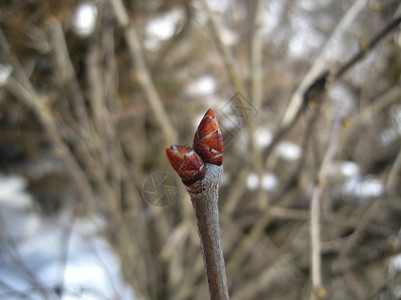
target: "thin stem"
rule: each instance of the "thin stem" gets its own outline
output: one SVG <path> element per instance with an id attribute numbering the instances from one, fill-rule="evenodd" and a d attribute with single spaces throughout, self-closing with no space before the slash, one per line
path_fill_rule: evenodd
<path id="1" fill-rule="evenodd" d="M 250 52 L 251 81 L 251 98 L 255 107 L 259 110 L 261 106 L 262 100 L 262 83 L 263 73 L 262 54 L 262 50 L 263 46 L 261 36 L 261 29 L 263 25 L 263 11 L 264 0 L 257 0 L 253 2 L 254 8 L 252 22 Z"/>
<path id="2" fill-rule="evenodd" d="M 280 124 L 280 129 L 287 127 L 292 124 L 297 117 L 298 113 L 302 106 L 303 98 L 309 88 L 327 67 L 330 62 L 329 58 L 333 48 L 334 43 L 348 30 L 351 24 L 366 5 L 367 0 L 357 0 L 351 7 L 340 21 L 325 45 L 319 56 L 315 61 L 312 67 L 304 77 L 297 89 L 292 96 L 289 105 L 288 105 Z"/>
<path id="3" fill-rule="evenodd" d="M 138 74 L 138 79 L 145 94 L 152 110 L 159 123 L 167 143 L 169 144 L 176 139 L 176 133 L 166 112 L 163 106 L 163 104 L 157 92 L 151 77 L 150 72 L 147 66 L 140 42 L 133 23 L 129 22 L 128 14 L 121 0 L 110 0 L 114 13 L 118 23 L 124 30 L 124 36 L 130 51 L 131 56 Z"/>
<path id="4" fill-rule="evenodd" d="M 209 24 L 214 41 L 223 59 L 226 72 L 231 83 L 237 91 L 241 93 L 245 93 L 245 89 L 236 69 L 235 61 L 231 51 L 224 43 L 221 36 L 218 24 L 214 15 L 206 0 L 203 0 L 203 4 L 206 12 L 209 19 Z M 240 103 L 245 107 L 246 107 L 245 103 Z M 241 102 L 244 99 L 239 98 Z"/>
<path id="5" fill-rule="evenodd" d="M 341 122 L 341 117 L 337 116 L 334 122 L 327 148 L 318 176 L 315 188 L 312 195 L 310 211 L 310 227 L 311 249 L 311 259 L 312 281 L 313 291 L 311 295 L 311 299 L 322 299 L 326 293 L 326 292 L 322 286 L 321 265 L 321 250 L 320 227 L 320 204 L 325 181 L 332 162 L 336 153 Z"/>
<path id="6" fill-rule="evenodd" d="M 201 242 L 201 248 L 203 256 L 209 288 L 210 299 L 215 300 L 224 300 L 229 299 L 225 269 L 225 265 L 221 243 L 218 210 L 218 195 L 219 185 L 223 167 L 206 163 L 206 175 L 204 179 L 197 182 L 186 188 L 189 192 L 197 221 L 198 231 Z"/>
<path id="7" fill-rule="evenodd" d="M 328 71 L 323 71 L 329 63 L 326 59 L 327 54 L 324 52 L 329 48 L 335 37 L 337 38 L 349 25 L 356 16 L 359 11 L 363 8 L 362 5 L 367 0 L 357 0 L 341 21 L 327 43 L 322 53 L 307 74 L 292 96 L 290 102 L 274 135 L 274 138 L 270 145 L 265 149 L 262 155 L 264 165 L 272 151 L 281 139 L 293 126 L 302 114 L 307 106 L 306 105 L 312 98 L 319 99 L 319 94 L 326 91 L 330 86 L 358 62 L 364 58 L 368 52 L 374 48 L 382 39 L 401 23 L 401 17 L 392 20 L 386 27 L 373 37 L 370 41 L 366 43 L 362 49 L 336 70 Z"/>

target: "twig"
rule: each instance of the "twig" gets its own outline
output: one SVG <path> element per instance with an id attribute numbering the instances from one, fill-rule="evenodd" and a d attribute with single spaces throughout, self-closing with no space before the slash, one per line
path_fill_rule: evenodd
<path id="1" fill-rule="evenodd" d="M 251 74 L 250 98 L 257 110 L 260 110 L 262 102 L 262 81 L 263 75 L 262 52 L 262 43 L 261 34 L 263 10 L 264 0 L 257 0 L 252 4 L 254 5 L 251 31 L 250 54 L 250 60 L 249 58 Z M 263 194 L 262 187 L 262 181 L 263 171 L 262 164 L 260 164 L 261 158 L 261 154 L 260 147 L 257 146 L 255 136 L 255 121 L 253 117 L 249 121 L 250 139 L 252 147 L 253 156 L 253 165 L 256 171 L 258 178 L 257 200 L 259 205 L 264 208 L 267 202 Z"/>
<path id="2" fill-rule="evenodd" d="M 351 125 L 347 129 L 341 139 L 340 143 L 340 150 L 341 156 L 346 156 L 350 150 L 350 145 L 354 144 L 354 138 L 357 131 L 378 114 L 389 108 L 391 105 L 395 105 L 399 100 L 401 96 L 401 83 L 398 83 L 386 92 L 381 96 L 373 103 L 367 106 L 357 115 L 351 120 Z"/>
<path id="3" fill-rule="evenodd" d="M 205 268 L 209 287 L 209 292 L 211 300 L 224 300 L 229 299 L 225 269 L 225 265 L 221 243 L 218 210 L 218 193 L 220 181 L 223 170 L 222 164 L 223 142 L 220 128 L 213 110 L 209 109 L 201 121 L 195 134 L 194 138 L 193 149 L 187 146 L 172 146 L 166 149 L 166 153 L 171 164 L 186 186 L 189 193 L 197 222 Z"/>
<path id="4" fill-rule="evenodd" d="M 331 134 L 329 138 L 327 149 L 320 169 L 314 190 L 312 194 L 312 197 L 310 209 L 310 227 L 311 249 L 311 259 L 312 281 L 313 291 L 310 298 L 314 300 L 317 295 L 318 299 L 323 299 L 327 293 L 322 286 L 321 269 L 321 251 L 320 228 L 320 202 L 326 178 L 333 159 L 337 149 L 338 134 L 339 134 L 342 117 L 337 116 L 334 122 Z"/>
<path id="5" fill-rule="evenodd" d="M 151 108 L 157 119 L 162 130 L 167 143 L 170 143 L 174 140 L 176 140 L 176 133 L 165 111 L 161 100 L 152 81 L 141 47 L 134 25 L 129 22 L 128 14 L 121 0 L 110 0 L 114 13 L 118 23 L 124 30 L 124 36 L 137 71 L 139 76 L 139 81 L 148 100 Z"/>
<path id="6" fill-rule="evenodd" d="M 236 90 L 243 95 L 247 95 L 244 85 L 237 71 L 235 61 L 231 51 L 224 43 L 221 37 L 220 31 L 215 17 L 211 9 L 206 0 L 203 0 L 203 4 L 209 19 L 209 24 L 213 38 L 218 49 L 221 54 L 229 80 Z M 250 145 L 252 154 L 250 158 L 254 168 L 259 178 L 258 195 L 257 197 L 260 201 L 262 197 L 262 190 L 261 186 L 262 178 L 262 165 L 260 164 L 261 158 L 261 153 L 260 149 L 257 145 L 255 135 L 255 119 L 252 113 L 248 112 L 249 105 L 246 101 L 246 97 L 238 97 L 241 107 L 241 111 L 244 115 L 245 122 L 248 127 Z M 253 63 L 258 62 L 258 57 Z M 257 89 L 261 88 L 256 85 L 255 88 Z M 257 75 L 261 77 L 261 74 Z"/>
<path id="7" fill-rule="evenodd" d="M 400 193 L 400 184 L 401 164 L 401 152 L 399 152 L 391 168 L 387 179 L 386 186 L 387 191 L 390 195 L 398 193 Z"/>
<path id="8" fill-rule="evenodd" d="M 373 37 L 371 41 L 367 42 L 363 48 L 340 67 L 338 69 L 330 71 L 324 71 L 323 64 L 319 63 L 319 67 L 314 65 L 303 81 L 292 96 L 290 103 L 279 126 L 274 135 L 274 138 L 270 145 L 266 148 L 262 155 L 264 165 L 272 151 L 281 139 L 293 126 L 308 106 L 306 105 L 313 99 L 319 100 L 322 94 L 326 91 L 328 83 L 333 84 L 334 81 L 339 79 L 347 71 L 359 61 L 382 39 L 401 23 L 401 16 L 391 21 L 386 27 Z M 318 70 L 322 71 L 319 76 Z M 326 61 L 324 65 L 328 65 Z M 312 81 L 313 75 L 315 79 Z M 356 10 L 352 13 L 356 13 Z M 357 1 L 354 5 L 358 3 Z"/>
<path id="9" fill-rule="evenodd" d="M 256 0 L 253 4 L 254 6 L 251 32 L 250 55 L 251 79 L 251 98 L 256 108 L 259 110 L 262 102 L 262 80 L 263 76 L 262 72 L 263 68 L 262 59 L 262 43 L 261 34 L 263 10 L 264 0 Z"/>
<path id="10" fill-rule="evenodd" d="M 357 0 L 347 12 L 338 24 L 318 57 L 311 68 L 305 76 L 300 84 L 292 96 L 289 104 L 285 112 L 280 125 L 280 128 L 284 128 L 292 124 L 297 117 L 297 113 L 302 107 L 303 98 L 306 93 L 323 71 L 327 68 L 329 55 L 336 40 L 346 31 L 362 9 L 366 6 L 367 0 Z"/>
<path id="11" fill-rule="evenodd" d="M 209 24 L 214 41 L 218 49 L 222 56 L 229 80 L 231 81 L 231 83 L 238 92 L 244 93 L 245 89 L 239 76 L 235 66 L 235 61 L 231 52 L 228 47 L 226 47 L 221 37 L 218 24 L 212 11 L 206 0 L 203 0 L 203 5 L 205 9 L 209 19 Z M 240 96 L 240 101 L 244 100 Z M 241 103 L 244 107 L 245 107 L 245 103 Z"/>
<path id="12" fill-rule="evenodd" d="M 49 22 L 48 29 L 51 44 L 54 62 L 56 68 L 55 75 L 55 83 L 65 90 L 66 96 L 72 104 L 71 107 L 73 111 L 74 117 L 78 120 L 79 124 L 78 126 L 81 131 L 89 131 L 90 129 L 89 118 L 88 113 L 85 107 L 85 100 L 80 86 L 78 82 L 68 49 L 67 42 L 61 22 L 54 17 L 53 22 Z"/>
<path id="13" fill-rule="evenodd" d="M 227 286 L 226 282 L 225 265 L 221 243 L 219 224 L 218 207 L 218 189 L 223 167 L 206 163 L 206 175 L 204 179 L 195 183 L 189 187 L 187 187 L 196 216 L 199 236 L 200 234 L 201 245 L 209 287 L 209 292 L 212 299 L 229 299 Z"/>
<path id="14" fill-rule="evenodd" d="M 9 258 L 15 265 L 25 276 L 30 285 L 37 289 L 39 294 L 45 299 L 49 299 L 47 290 L 38 279 L 32 272 L 25 263 L 20 253 L 15 240 L 8 229 L 8 226 L 1 213 L 0 214 L 0 241 L 2 245 L 2 253 L 7 253 Z M 10 285 L 9 291 L 18 294 L 20 291 L 15 291 Z M 26 293 L 22 292 L 21 291 L 21 295 Z M 25 297 L 28 299 L 30 297 Z"/>
<path id="15" fill-rule="evenodd" d="M 340 77 L 346 72 L 356 63 L 360 60 L 373 48 L 381 41 L 381 39 L 391 32 L 394 29 L 401 23 L 401 17 L 399 17 L 394 19 L 368 42 L 362 45 L 362 46 L 359 52 L 353 56 L 332 75 L 336 78 L 336 79 Z"/>

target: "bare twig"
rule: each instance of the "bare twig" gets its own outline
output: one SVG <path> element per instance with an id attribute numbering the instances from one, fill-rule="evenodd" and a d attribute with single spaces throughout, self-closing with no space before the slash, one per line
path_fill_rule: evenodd
<path id="1" fill-rule="evenodd" d="M 199 125 L 194 137 L 193 148 L 186 146 L 174 145 L 166 149 L 167 156 L 172 166 L 184 183 L 191 198 L 192 205 L 194 209 L 200 238 L 203 257 L 209 288 L 209 292 L 211 300 L 222 300 L 229 299 L 227 285 L 226 281 L 225 266 L 221 242 L 218 211 L 218 193 L 220 181 L 223 170 L 223 142 L 220 127 L 218 123 L 213 110 L 209 109 L 204 116 Z"/>
<path id="2" fill-rule="evenodd" d="M 152 80 L 142 51 L 140 42 L 135 29 L 134 24 L 129 22 L 128 14 L 121 0 L 110 0 L 118 23 L 124 29 L 124 35 L 137 71 L 139 76 L 138 77 L 139 81 L 148 100 L 151 108 L 157 119 L 162 130 L 167 143 L 170 144 L 176 139 L 176 133 L 165 111 L 161 100 L 157 92 Z"/>
<path id="3" fill-rule="evenodd" d="M 216 45 L 222 56 L 229 80 L 230 80 L 234 87 L 238 92 L 244 93 L 245 89 L 239 76 L 235 66 L 235 61 L 228 47 L 226 47 L 221 37 L 219 27 L 215 18 L 215 17 L 206 0 L 203 0 L 203 4 L 206 11 L 208 15 L 209 20 L 209 24 L 214 41 Z M 245 107 L 245 103 L 241 103 Z M 244 100 L 240 98 L 240 101 Z"/>
<path id="4" fill-rule="evenodd" d="M 221 37 L 220 31 L 215 17 L 211 9 L 206 0 L 203 0 L 203 4 L 209 19 L 209 24 L 214 41 L 223 59 L 225 67 L 229 80 L 236 90 L 243 95 L 247 95 L 244 85 L 238 72 L 237 71 L 234 58 L 229 48 L 224 43 Z M 252 154 L 250 156 L 253 166 L 256 171 L 259 178 L 258 197 L 260 200 L 262 196 L 261 189 L 262 175 L 261 154 L 260 150 L 256 143 L 255 134 L 255 130 L 256 128 L 254 115 L 248 111 L 249 104 L 246 103 L 246 97 L 238 97 L 241 107 L 241 111 L 245 116 L 245 120 L 249 134 L 249 138 Z M 256 63 L 261 59 L 258 57 L 251 63 Z M 258 89 L 261 95 L 260 86 L 256 85 L 254 89 Z M 261 70 L 258 75 L 260 78 L 256 80 L 261 81 Z M 261 51 L 258 47 L 254 50 Z M 259 19 L 258 22 L 255 26 L 259 25 Z M 257 19 L 262 18 L 259 15 Z M 262 3 L 257 5 L 260 6 Z"/>
<path id="5" fill-rule="evenodd" d="M 281 123 L 274 134 L 274 138 L 270 145 L 265 149 L 262 156 L 264 163 L 280 140 L 293 126 L 302 114 L 308 103 L 314 99 L 319 99 L 319 95 L 325 92 L 328 83 L 333 84 L 334 81 L 339 79 L 346 72 L 359 61 L 383 39 L 388 34 L 399 24 L 401 23 L 401 17 L 400 17 L 393 20 L 383 29 L 377 34 L 359 51 L 340 67 L 331 71 L 323 71 L 327 65 L 326 59 L 323 61 L 315 64 L 292 96 L 290 103 L 282 119 Z M 353 19 L 343 19 L 343 21 L 348 20 L 346 24 Z M 358 11 L 355 7 L 355 11 L 350 11 L 354 14 Z M 340 29 L 338 27 L 335 32 Z M 354 5 L 358 3 L 357 1 Z M 340 24 L 345 25 L 340 22 Z"/>
<path id="6" fill-rule="evenodd" d="M 362 9 L 366 6 L 367 0 L 357 0 L 346 13 L 333 32 L 322 51 L 320 55 L 315 61 L 312 67 L 304 77 L 297 89 L 292 96 L 289 104 L 285 112 L 280 125 L 280 128 L 288 127 L 296 118 L 298 111 L 301 109 L 304 96 L 310 87 L 323 72 L 327 68 L 329 55 L 336 40 L 346 31 Z"/>
<path id="7" fill-rule="evenodd" d="M 401 96 L 401 83 L 397 84 L 387 91 L 373 103 L 371 105 L 367 106 L 356 116 L 351 120 L 351 125 L 347 129 L 341 139 L 340 144 L 340 152 L 343 157 L 350 149 L 349 145 L 355 142 L 353 140 L 358 129 L 362 127 L 368 122 L 374 118 L 375 114 L 378 114 L 393 105 L 398 102 Z"/>
<path id="8" fill-rule="evenodd" d="M 226 281 L 225 266 L 220 235 L 218 209 L 218 189 L 223 167 L 206 163 L 206 175 L 204 179 L 186 188 L 189 192 L 197 221 L 198 231 L 201 242 L 201 247 L 203 255 L 209 287 L 209 291 L 211 299 L 220 300 L 229 299 Z"/>
<path id="9" fill-rule="evenodd" d="M 389 173 L 386 185 L 387 191 L 390 194 L 396 193 L 400 193 L 400 186 L 401 178 L 400 180 L 401 168 L 401 152 L 399 152 L 393 164 Z"/>
<path id="10" fill-rule="evenodd" d="M 311 248 L 311 259 L 312 281 L 313 290 L 311 295 L 311 299 L 320 299 L 325 298 L 326 292 L 322 286 L 321 269 L 321 251 L 320 228 L 320 203 L 325 181 L 330 167 L 337 149 L 338 136 L 342 119 L 340 116 L 337 116 L 334 122 L 331 134 L 329 138 L 327 149 L 321 166 L 313 193 L 310 208 L 310 226 Z"/>
<path id="11" fill-rule="evenodd" d="M 9 231 L 6 223 L 1 213 L 0 216 L 0 240 L 2 244 L 2 251 L 9 253 L 9 258 L 17 267 L 23 271 L 23 275 L 26 276 L 27 281 L 36 289 L 37 289 L 39 294 L 45 299 L 49 299 L 48 293 L 46 287 L 42 285 L 42 284 L 35 275 L 28 267 L 22 258 L 14 239 Z M 7 289 L 11 291 L 14 289 L 9 286 Z M 0 284 L 4 284 L 2 281 Z M 23 291 L 21 294 L 25 294 Z"/>
<path id="12" fill-rule="evenodd" d="M 73 103 L 71 107 L 75 117 L 79 123 L 79 128 L 86 131 L 90 129 L 88 114 L 85 108 L 85 100 L 80 86 L 77 80 L 77 77 L 72 63 L 70 57 L 65 36 L 61 22 L 54 18 L 52 22 L 49 22 L 48 30 L 53 51 L 55 65 L 56 67 L 55 78 L 56 83 L 64 88 L 67 88 L 66 94 L 69 101 Z"/>
<path id="13" fill-rule="evenodd" d="M 359 61 L 373 48 L 382 40 L 382 38 L 386 36 L 401 23 L 401 17 L 399 17 L 394 19 L 368 42 L 363 44 L 359 52 L 353 56 L 343 65 L 336 71 L 335 71 L 333 75 L 336 79 L 340 77 Z"/>
<path id="14" fill-rule="evenodd" d="M 264 0 L 257 0 L 252 4 L 254 5 L 251 34 L 250 53 L 251 79 L 251 98 L 256 108 L 259 110 L 262 102 L 262 80 L 263 76 L 262 72 L 263 68 L 262 61 L 262 48 L 261 29 L 263 25 L 262 22 Z"/>

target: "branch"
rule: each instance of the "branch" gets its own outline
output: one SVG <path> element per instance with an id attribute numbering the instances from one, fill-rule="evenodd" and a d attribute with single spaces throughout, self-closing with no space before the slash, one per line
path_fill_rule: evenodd
<path id="1" fill-rule="evenodd" d="M 225 300 L 229 299 L 225 269 L 225 265 L 221 243 L 218 210 L 218 195 L 219 185 L 223 169 L 222 165 L 223 161 L 223 141 L 220 128 L 213 110 L 209 109 L 204 116 L 199 125 L 194 137 L 193 148 L 186 146 L 174 145 L 166 149 L 167 156 L 172 166 L 186 186 L 189 193 L 197 222 L 205 268 L 209 287 L 209 292 L 211 300 Z"/>
<path id="2" fill-rule="evenodd" d="M 284 135 L 289 131 L 299 118 L 312 100 L 322 100 L 322 94 L 326 92 L 329 82 L 331 85 L 334 81 L 339 79 L 347 71 L 359 61 L 365 57 L 368 52 L 374 48 L 379 42 L 381 40 L 401 23 L 401 16 L 391 21 L 391 22 L 368 42 L 364 46 L 361 50 L 349 59 L 349 60 L 336 70 L 324 70 L 323 66 L 328 65 L 326 60 L 316 62 L 295 92 L 292 97 L 289 105 L 279 126 L 274 135 L 274 139 L 262 154 L 263 162 L 266 165 L 266 161 L 272 151 Z M 352 9 L 354 15 L 357 11 Z M 356 2 L 355 5 L 360 2 Z M 339 25 L 342 24 L 343 20 Z"/>
<path id="3" fill-rule="evenodd" d="M 257 0 L 253 2 L 254 7 L 252 21 L 251 35 L 250 50 L 251 84 L 251 98 L 256 108 L 260 109 L 262 101 L 262 81 L 263 75 L 262 50 L 263 46 L 261 36 L 261 29 L 263 25 L 263 10 L 264 0 Z"/>
<path id="4" fill-rule="evenodd" d="M 211 164 L 205 164 L 206 168 L 206 174 L 205 178 L 188 187 L 187 190 L 191 198 L 192 205 L 194 209 L 197 222 L 198 230 L 201 242 L 201 248 L 204 260 L 210 295 L 211 299 L 229 299 L 227 286 L 226 282 L 225 265 L 221 243 L 218 210 L 218 193 L 220 180 L 224 167 Z"/>
<path id="5" fill-rule="evenodd" d="M 131 56 L 138 74 L 139 82 L 149 102 L 151 108 L 163 132 L 165 139 L 169 143 L 176 139 L 176 133 L 165 110 L 151 78 L 150 73 L 146 64 L 137 33 L 133 24 L 129 22 L 128 14 L 121 0 L 110 0 L 115 16 L 119 25 L 123 28 L 125 40 L 126 40 Z"/>
<path id="6" fill-rule="evenodd" d="M 357 0 L 352 6 L 337 25 L 329 39 L 326 43 L 318 58 L 314 62 L 312 66 L 292 96 L 289 104 L 285 112 L 280 125 L 280 129 L 290 127 L 298 117 L 297 112 L 301 111 L 304 97 L 307 92 L 314 83 L 326 69 L 329 62 L 328 59 L 329 55 L 332 50 L 334 44 L 339 38 L 350 26 L 361 10 L 366 6 L 367 0 Z"/>
<path id="7" fill-rule="evenodd" d="M 221 37 L 220 31 L 215 17 L 211 9 L 206 0 L 203 0 L 203 4 L 207 15 L 209 19 L 209 24 L 214 41 L 218 49 L 222 56 L 224 63 L 225 68 L 229 79 L 231 83 L 238 92 L 244 93 L 245 89 L 236 69 L 235 61 L 233 57 L 232 53 L 228 47 L 224 43 Z M 245 103 L 241 103 L 245 107 Z M 239 101 L 242 101 L 241 97 Z"/>
<path id="8" fill-rule="evenodd" d="M 317 298 L 322 299 L 326 298 L 327 292 L 322 286 L 321 269 L 321 250 L 320 227 L 320 203 L 325 181 L 329 170 L 337 149 L 339 131 L 340 131 L 342 117 L 337 116 L 334 122 L 331 134 L 329 138 L 327 149 L 319 172 L 315 187 L 312 194 L 312 198 L 310 208 L 310 228 L 311 250 L 311 259 L 312 281 L 313 293 L 312 291 L 311 299 Z"/>
<path id="9" fill-rule="evenodd" d="M 401 17 L 399 17 L 394 19 L 368 42 L 363 44 L 359 52 L 352 57 L 342 66 L 333 74 L 334 78 L 337 79 L 343 75 L 346 72 L 355 64 L 362 59 L 363 59 L 366 54 L 372 49 L 386 36 L 401 23 Z"/>

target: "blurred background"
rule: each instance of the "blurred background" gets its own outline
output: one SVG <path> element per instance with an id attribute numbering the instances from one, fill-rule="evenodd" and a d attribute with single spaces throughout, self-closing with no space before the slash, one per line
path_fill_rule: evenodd
<path id="1" fill-rule="evenodd" d="M 225 143 L 224 168 L 219 200 L 221 232 L 231 299 L 401 299 L 401 138 L 401 33 L 400 29 L 401 3 L 396 0 L 312 0 L 220 1 L 214 0 L 170 1 L 96 0 L 88 1 L 15 0 L 0 2 L 0 299 L 209 299 L 195 220 L 189 197 L 166 157 L 164 149 L 172 144 L 191 145 L 195 130 L 206 109 L 213 108 L 222 128 Z"/>

